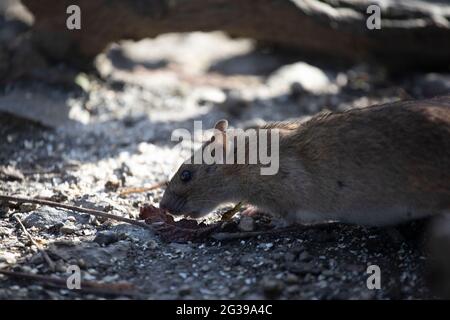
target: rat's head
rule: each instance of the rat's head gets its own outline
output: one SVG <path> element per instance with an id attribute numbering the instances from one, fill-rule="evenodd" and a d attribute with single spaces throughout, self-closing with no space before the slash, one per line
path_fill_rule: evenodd
<path id="1" fill-rule="evenodd" d="M 232 200 L 235 188 L 232 185 L 237 183 L 226 171 L 225 165 L 215 163 L 207 164 L 203 161 L 199 164 L 195 164 L 194 154 L 189 162 L 183 163 L 178 170 L 169 183 L 160 203 L 160 207 L 175 215 L 184 215 L 196 218 L 202 217 L 210 212 L 224 202 Z M 221 120 L 216 123 L 214 130 L 216 132 L 211 140 L 205 143 L 197 152 L 204 152 L 205 148 L 212 150 L 225 149 L 225 135 L 228 124 L 226 120 Z"/>

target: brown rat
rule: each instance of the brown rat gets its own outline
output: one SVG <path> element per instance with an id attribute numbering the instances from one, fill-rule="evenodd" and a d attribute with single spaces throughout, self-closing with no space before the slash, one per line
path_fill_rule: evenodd
<path id="1" fill-rule="evenodd" d="M 394 224 L 450 211 L 450 95 L 422 101 L 405 101 L 380 105 L 338 113 L 320 114 L 303 123 L 297 122 L 280 122 L 261 127 L 270 131 L 277 130 L 279 134 L 279 171 L 273 175 L 262 175 L 260 171 L 261 164 L 183 164 L 168 185 L 160 205 L 173 214 L 184 214 L 196 218 L 206 214 L 223 203 L 244 201 L 267 213 L 279 215 L 293 222 L 339 221 L 349 223 L 378 226 Z M 226 149 L 228 136 L 227 121 L 221 120 L 215 127 L 221 134 L 205 144 L 202 148 L 220 143 Z"/>

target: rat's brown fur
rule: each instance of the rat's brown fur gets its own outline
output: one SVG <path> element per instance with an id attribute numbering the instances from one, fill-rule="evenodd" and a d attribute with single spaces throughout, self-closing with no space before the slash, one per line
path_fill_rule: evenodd
<path id="1" fill-rule="evenodd" d="M 429 100 L 400 102 L 380 105 L 338 113 L 319 114 L 306 122 L 282 122 L 270 124 L 261 128 L 280 130 L 280 169 L 276 175 L 268 176 L 260 175 L 260 165 L 182 165 L 179 172 L 186 169 L 193 170 L 194 176 L 191 182 L 182 183 L 176 174 L 170 183 L 160 205 L 175 212 L 200 216 L 224 202 L 244 201 L 270 213 L 278 214 L 289 220 L 305 222 L 332 220 L 368 225 L 388 225 L 419 218 L 450 210 L 450 95 Z"/>

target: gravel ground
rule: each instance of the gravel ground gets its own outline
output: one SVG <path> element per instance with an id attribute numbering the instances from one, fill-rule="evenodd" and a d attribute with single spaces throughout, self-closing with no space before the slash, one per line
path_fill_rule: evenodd
<path id="1" fill-rule="evenodd" d="M 449 76 L 440 74 L 415 74 L 399 78 L 388 78 L 383 70 L 363 65 L 338 70 L 325 65 L 311 65 L 292 56 L 255 48 L 249 40 L 231 40 L 219 33 L 174 34 L 134 43 L 126 42 L 112 46 L 109 51 L 97 60 L 102 80 L 81 73 L 76 77 L 77 88 L 28 81 L 12 84 L 2 90 L 0 100 L 18 108 L 54 108 L 31 116 L 43 124 L 3 113 L 0 120 L 0 193 L 47 199 L 105 211 L 130 218 L 137 218 L 140 205 L 159 203 L 163 189 L 121 196 L 120 188 L 149 186 L 168 179 L 189 152 L 187 145 L 170 141 L 171 132 L 178 128 L 192 128 L 194 120 L 202 120 L 205 128 L 211 128 L 216 119 L 227 118 L 232 126 L 244 127 L 269 121 L 310 116 L 325 109 L 341 110 L 405 98 L 405 91 L 418 98 L 441 93 L 450 87 Z M 294 231 L 282 231 L 252 238 L 223 241 L 208 239 L 198 243 L 165 243 L 149 230 L 127 224 L 97 219 L 85 214 L 30 204 L 3 204 L 0 208 L 0 268 L 14 271 L 68 278 L 67 267 L 74 264 L 81 268 L 83 280 L 114 284 L 124 282 L 134 285 L 137 289 L 133 295 L 112 293 L 94 294 L 82 291 L 48 287 L 45 283 L 0 276 L 0 299 L 142 298 L 147 299 L 410 299 L 434 298 L 426 284 L 426 258 L 417 235 L 411 236 L 412 226 L 405 226 L 406 230 L 367 228 L 332 223 L 315 227 L 300 226 Z M 368 265 L 378 265 L 382 271 L 381 290 L 369 290 L 366 285 Z M 21 220 L 28 231 L 56 264 L 56 271 L 51 271 L 35 245 L 30 242 L 15 217 Z M 220 217 L 216 212 L 206 219 L 206 223 L 213 223 Z"/>

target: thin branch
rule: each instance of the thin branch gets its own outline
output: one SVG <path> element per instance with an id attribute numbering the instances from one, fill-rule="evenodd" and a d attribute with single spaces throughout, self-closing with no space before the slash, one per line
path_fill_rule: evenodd
<path id="1" fill-rule="evenodd" d="M 235 232 L 231 233 L 223 232 L 215 233 L 211 235 L 212 238 L 219 241 L 223 241 L 248 238 L 255 237 L 262 235 L 267 235 L 276 234 L 293 231 L 304 230 L 309 228 L 313 228 L 328 227 L 322 223 L 316 223 L 318 224 L 302 225 L 296 224 L 281 228 L 277 228 L 268 230 L 261 231 L 239 232 Z"/>
<path id="2" fill-rule="evenodd" d="M 81 292 L 101 294 L 118 295 L 136 295 L 135 289 L 133 285 L 129 283 L 125 282 L 119 283 L 104 283 L 92 281 L 81 281 L 81 289 L 74 289 L 70 290 L 67 286 L 67 279 L 63 278 L 59 278 L 52 276 L 32 274 L 33 273 L 16 272 L 5 270 L 0 270 L 0 274 L 10 277 L 24 279 L 41 282 L 43 286 L 61 288 L 77 292 Z"/>
<path id="3" fill-rule="evenodd" d="M 240 232 L 236 232 L 232 233 L 224 232 L 215 233 L 211 235 L 212 238 L 219 241 L 225 241 L 229 240 L 242 239 L 254 237 L 261 235 L 271 234 L 275 233 L 271 230 L 269 231 L 260 231 Z M 283 230 L 278 230 L 278 232 L 285 231 Z"/>
<path id="4" fill-rule="evenodd" d="M 149 191 L 156 189 L 158 189 L 166 185 L 167 185 L 168 181 L 161 181 L 163 182 L 156 183 L 156 184 L 149 187 L 140 187 L 123 189 L 119 194 L 121 196 L 122 196 L 134 193 L 141 193 Z"/>
<path id="5" fill-rule="evenodd" d="M 34 239 L 30 233 L 27 230 L 20 219 L 17 215 L 14 215 L 14 217 L 17 221 L 21 227 L 23 231 L 32 243 L 33 244 L 35 245 L 42 255 L 44 259 L 47 263 L 48 264 L 51 271 L 55 271 L 55 263 L 54 263 L 46 252 Z"/>
<path id="6" fill-rule="evenodd" d="M 242 208 L 243 204 L 243 202 L 241 201 L 232 208 L 224 213 L 221 218 L 221 221 L 227 221 L 231 220 L 236 213 Z"/>
<path id="7" fill-rule="evenodd" d="M 93 209 L 84 208 L 71 205 L 63 204 L 52 201 L 39 199 L 11 196 L 4 195 L 0 195 L 0 200 L 17 202 L 20 203 L 33 203 L 58 208 L 63 208 L 69 210 L 86 213 L 98 217 L 105 218 L 124 222 L 142 227 L 148 229 L 152 230 L 151 226 L 143 222 L 136 220 L 123 217 L 97 210 Z"/>

